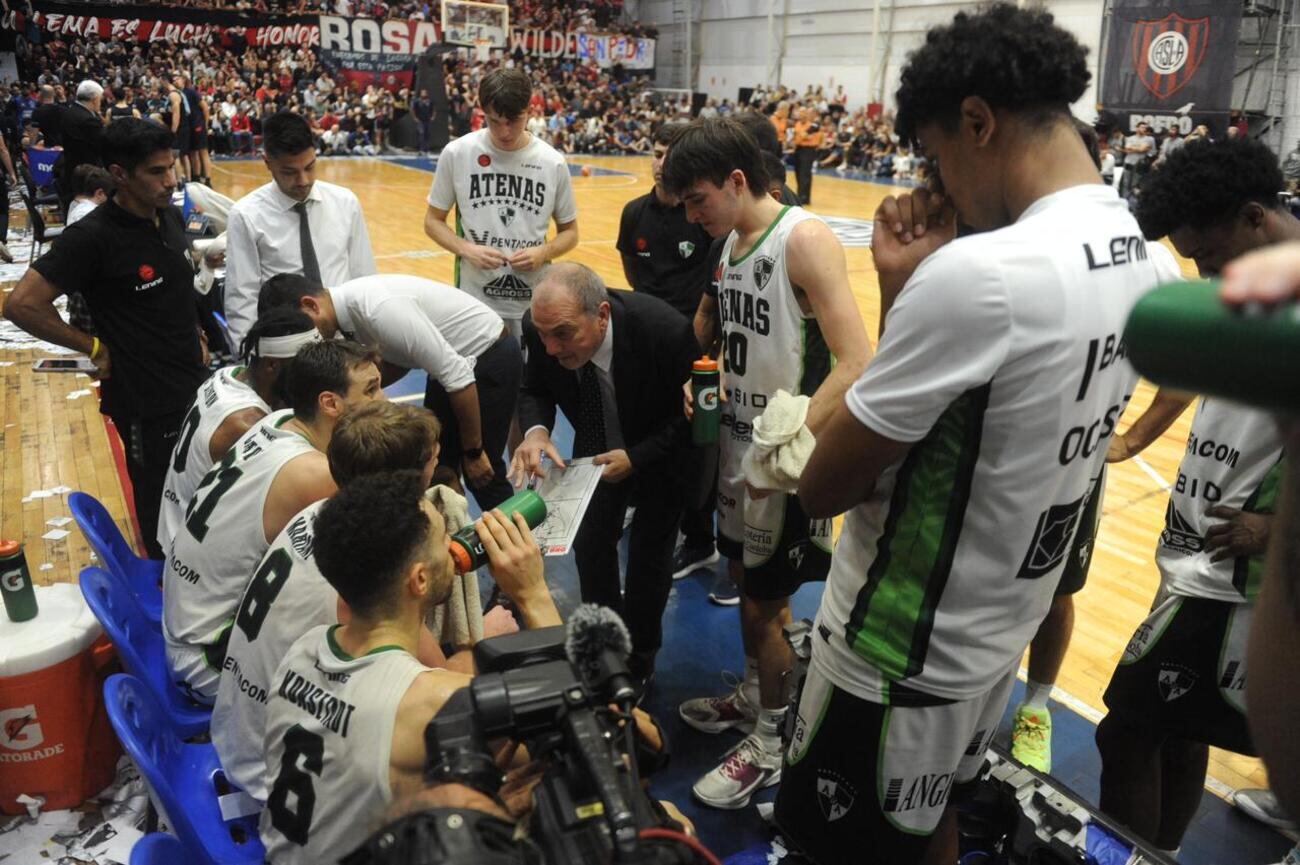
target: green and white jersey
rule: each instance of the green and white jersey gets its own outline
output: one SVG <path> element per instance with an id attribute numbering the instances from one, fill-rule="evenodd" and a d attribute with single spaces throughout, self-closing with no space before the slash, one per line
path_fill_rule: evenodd
<path id="1" fill-rule="evenodd" d="M 194 492 L 214 463 L 210 455 L 211 437 L 230 415 L 251 408 L 258 408 L 265 414 L 272 410 L 250 386 L 235 377 L 245 369 L 241 366 L 229 366 L 217 371 L 199 387 L 195 400 L 184 418 L 166 475 L 159 515 L 157 539 L 163 550 L 170 549 L 175 535 L 183 525 L 185 510 Z"/>
<path id="2" fill-rule="evenodd" d="M 908 456 L 882 473 L 870 497 L 847 513 L 819 613 L 814 653 L 836 685 L 867 700 L 888 701 L 892 682 L 937 697 L 964 701 L 986 692 L 1017 662 L 1049 608 L 1090 489 L 1137 379 L 1121 341 L 1127 315 L 1140 295 L 1180 273 L 1168 249 L 1146 242 L 1125 204 L 1110 187 L 1085 184 L 1038 199 L 1012 226 L 954 241 L 924 260 L 890 309 L 877 355 L 846 396 L 847 407 L 862 424 L 891 440 L 912 444 Z"/>
<path id="3" fill-rule="evenodd" d="M 263 749 L 267 704 L 275 670 L 294 642 L 311 628 L 337 623 L 337 593 L 324 579 L 314 561 L 314 521 L 325 500 L 309 505 L 291 520 L 273 542 L 242 594 L 228 642 L 212 718 L 212 740 L 226 774 L 243 790 L 260 801 L 266 801 L 267 783 Z"/>
<path id="4" fill-rule="evenodd" d="M 242 593 L 269 544 L 263 528 L 263 510 L 275 477 L 289 461 L 315 450 L 304 436 L 282 427 L 294 417 L 291 409 L 272 413 L 248 430 L 202 480 L 191 500 L 184 523 L 174 539 L 163 574 L 164 588 L 163 630 L 172 672 L 200 697 L 215 698 L 223 638 L 229 628 Z"/>
<path id="5" fill-rule="evenodd" d="M 494 248 L 507 257 L 522 249 L 544 244 L 552 217 L 560 225 L 577 219 L 577 208 L 568 167 L 563 155 L 536 135 L 518 151 L 502 151 L 493 146 L 487 128 L 461 137 L 449 143 L 439 156 L 427 204 L 448 212 L 456 208 L 456 233 L 478 245 Z M 456 257 L 455 284 L 491 308 L 504 319 L 519 321 L 530 305 L 533 284 L 540 278 L 541 270 L 525 273 L 507 265 L 490 271 L 479 270 L 471 261 Z"/>
<path id="6" fill-rule="evenodd" d="M 746 564 L 754 567 L 767 557 L 782 532 L 780 521 L 785 512 L 784 496 L 772 496 L 763 509 L 771 519 L 746 506 L 742 459 L 752 443 L 753 421 L 762 414 L 778 389 L 796 395 L 812 395 L 831 370 L 832 359 L 815 316 L 800 309 L 795 288 L 788 274 L 785 248 L 794 227 L 817 216 L 801 208 L 785 206 L 747 254 L 732 257 L 738 234 L 733 231 L 724 244 L 718 271 L 718 308 L 721 327 L 724 382 L 729 399 L 720 406 L 719 529 L 729 539 L 746 545 Z M 829 543 L 830 520 L 810 532 Z"/>
<path id="7" fill-rule="evenodd" d="M 1217 505 L 1253 512 L 1273 513 L 1280 490 L 1283 472 L 1283 442 L 1275 418 L 1269 413 L 1215 398 L 1205 398 L 1198 406 L 1183 459 L 1166 510 L 1166 523 L 1156 549 L 1156 562 L 1162 577 L 1162 588 L 1169 593 L 1231 602 L 1254 601 L 1260 589 L 1264 565 L 1264 556 L 1232 558 L 1211 562 L 1214 552 L 1204 549 L 1207 529 L 1225 520 L 1205 514 L 1208 509 Z"/>
<path id="8" fill-rule="evenodd" d="M 269 796 L 260 820 L 260 834 L 267 851 L 267 861 L 280 865 L 312 865 L 333 861 L 357 847 L 377 823 L 392 799 L 390 776 L 391 750 L 397 712 L 402 699 L 418 675 L 430 670 L 398 646 L 382 647 L 356 659 L 344 652 L 333 638 L 337 625 L 314 628 L 294 643 L 273 675 L 274 686 L 266 711 L 265 761 L 270 779 Z"/>

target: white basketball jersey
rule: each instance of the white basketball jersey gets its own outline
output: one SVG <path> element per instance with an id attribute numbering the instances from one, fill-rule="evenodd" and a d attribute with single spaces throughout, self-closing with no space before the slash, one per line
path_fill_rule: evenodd
<path id="1" fill-rule="evenodd" d="M 218 644 L 231 623 L 240 595 L 269 544 L 262 528 L 264 505 L 276 475 L 288 461 L 315 450 L 303 435 L 281 428 L 294 417 L 291 409 L 273 412 L 243 435 L 219 463 L 205 476 L 191 500 L 184 523 L 176 535 L 164 572 L 163 628 L 172 669 L 208 696 L 215 695 L 216 670 L 196 681 L 193 668 L 196 652 Z"/>
<path id="2" fill-rule="evenodd" d="M 212 740 L 226 774 L 243 790 L 260 801 L 266 800 L 267 786 L 263 746 L 265 736 L 266 708 L 274 672 L 294 642 L 310 629 L 337 622 L 337 594 L 320 574 L 313 557 L 314 520 L 325 500 L 311 504 L 289 522 L 262 559 L 242 595 L 229 638 L 212 719 Z"/>
<path id="3" fill-rule="evenodd" d="M 269 862 L 279 865 L 310 865 L 332 862 L 359 846 L 391 801 L 390 758 L 395 721 L 400 702 L 416 677 L 429 669 L 399 647 L 378 649 L 358 659 L 345 654 L 333 639 L 335 625 L 315 628 L 295 642 L 274 674 L 274 686 L 266 711 L 265 752 L 269 793 L 259 826 Z"/>
<path id="4" fill-rule="evenodd" d="M 482 129 L 451 141 L 440 155 L 427 203 L 446 212 L 456 207 L 456 234 L 510 256 L 519 250 L 544 244 L 551 219 L 562 225 L 578 218 L 570 175 L 563 155 L 536 136 L 519 151 L 502 151 L 492 146 L 488 130 Z M 489 272 L 478 269 L 472 262 L 456 257 L 455 284 L 483 302 L 505 319 L 520 320 L 531 301 L 532 287 L 543 271 L 520 272 L 507 265 Z"/>
<path id="5" fill-rule="evenodd" d="M 748 569 L 768 564 L 786 533 L 787 495 L 777 493 L 762 499 L 750 499 L 745 488 L 743 458 L 752 441 L 753 425 L 778 389 L 794 395 L 813 395 L 830 371 L 831 356 L 815 316 L 800 309 L 794 285 L 787 271 L 785 249 L 791 233 L 799 223 L 818 217 L 801 208 L 785 206 L 750 250 L 737 258 L 732 252 L 739 235 L 734 231 L 725 242 L 717 272 L 719 312 L 722 336 L 722 354 L 728 400 L 722 404 L 718 493 L 719 533 L 729 540 L 743 545 L 743 562 Z M 810 520 L 807 533 L 811 541 L 829 552 L 831 541 L 831 520 Z"/>
<path id="6" fill-rule="evenodd" d="M 173 539 L 183 522 L 185 510 L 196 488 L 213 465 L 209 450 L 212 437 L 229 415 L 251 408 L 257 408 L 268 415 L 271 410 L 252 387 L 235 377 L 245 369 L 241 365 L 221 368 L 199 387 L 195 401 L 184 418 L 167 472 L 159 515 L 157 540 L 164 550 L 170 549 Z"/>
<path id="7" fill-rule="evenodd" d="M 1213 563 L 1213 552 L 1204 549 L 1207 529 L 1225 520 L 1207 515 L 1206 510 L 1217 505 L 1254 512 L 1274 513 L 1283 474 L 1283 441 L 1276 419 L 1270 413 L 1215 398 L 1205 398 L 1198 407 L 1166 511 L 1166 522 L 1156 549 L 1156 562 L 1163 580 L 1162 588 L 1174 594 L 1233 602 L 1254 601 L 1262 583 L 1264 556 L 1229 558 Z"/>
<path id="8" fill-rule="evenodd" d="M 1060 191 L 1035 202 L 1009 227 L 956 240 L 922 261 L 890 309 L 876 356 L 845 397 L 846 406 L 861 424 L 892 440 L 912 444 L 906 458 L 883 472 L 867 499 L 847 513 L 817 620 L 814 659 L 838 687 L 875 702 L 894 702 L 904 687 L 949 700 L 966 700 L 985 693 L 1018 662 L 1051 605 L 1094 478 L 1102 470 L 1108 443 L 1137 383 L 1122 340 L 1128 312 L 1145 292 L 1180 275 L 1177 265 L 1163 245 L 1146 243 L 1125 202 L 1109 186 L 1085 185 Z"/>

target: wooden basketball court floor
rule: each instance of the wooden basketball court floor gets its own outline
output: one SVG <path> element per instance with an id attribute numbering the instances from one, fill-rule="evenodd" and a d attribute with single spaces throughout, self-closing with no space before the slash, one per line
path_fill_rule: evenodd
<path id="1" fill-rule="evenodd" d="M 30 495 L 65 486 L 97 496 L 125 529 L 129 525 L 115 453 L 93 396 L 68 399 L 69 394 L 91 385 L 82 377 L 34 374 L 29 367 L 34 351 L 1 351 L 0 381 L 4 388 L 0 456 L 0 537 L 24 539 L 34 578 L 40 583 L 75 580 L 77 572 L 90 562 L 90 551 L 72 523 L 68 537 L 50 541 L 41 537 L 55 527 L 46 522 L 69 516 L 65 494 Z M 1190 411 L 1139 458 L 1111 467 L 1100 533 L 1087 587 L 1076 598 L 1077 628 L 1057 686 L 1057 699 L 1095 722 L 1104 712 L 1101 695 L 1127 640 L 1148 610 L 1159 580 L 1152 556 L 1163 521 L 1169 482 L 1174 479 L 1189 430 Z M 362 202 L 380 272 L 402 272 L 450 282 L 453 260 L 423 235 L 422 222 L 432 176 L 428 160 L 387 161 L 365 158 L 321 159 L 318 178 L 352 188 Z M 649 158 L 573 157 L 572 163 L 592 166 L 592 177 L 574 176 L 581 240 L 571 257 L 592 266 L 613 287 L 625 286 L 616 240 L 622 205 L 651 187 Z M 833 218 L 861 243 L 877 203 L 892 190 L 887 186 L 819 174 L 814 181 L 812 211 Z M 868 247 L 861 245 L 846 249 L 851 285 L 869 334 L 876 334 L 879 309 L 877 283 Z M 1266 785 L 1263 767 L 1255 760 L 1215 750 L 1211 757 L 1211 788 L 1221 795 L 1234 788 Z M 217 190 L 237 199 L 270 179 L 260 161 L 217 162 L 212 179 Z M 1127 423 L 1147 407 L 1155 390 L 1143 381 L 1128 410 Z M 1195 275 L 1190 262 L 1182 261 L 1185 273 Z"/>

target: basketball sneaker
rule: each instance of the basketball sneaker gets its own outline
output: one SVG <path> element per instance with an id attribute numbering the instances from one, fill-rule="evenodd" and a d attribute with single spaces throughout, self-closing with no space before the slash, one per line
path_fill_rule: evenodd
<path id="1" fill-rule="evenodd" d="M 695 798 L 704 804 L 719 809 L 733 810 L 745 808 L 756 791 L 780 783 L 782 759 L 779 749 L 775 754 L 766 748 L 757 734 L 750 734 L 728 753 L 718 767 L 703 776 L 692 789 Z"/>
<path id="2" fill-rule="evenodd" d="M 1049 709 L 1022 705 L 1015 714 L 1013 724 L 1011 754 L 1013 758 L 1022 764 L 1045 774 L 1051 771 L 1051 741 L 1052 723 Z"/>
<path id="3" fill-rule="evenodd" d="M 724 606 L 737 606 L 741 603 L 739 589 L 735 581 L 728 575 L 724 574 L 717 579 L 713 589 L 708 596 L 708 600 L 715 605 Z"/>
<path id="4" fill-rule="evenodd" d="M 695 729 L 707 733 L 719 733 L 732 728 L 738 728 L 747 733 L 752 733 L 758 717 L 758 707 L 744 695 L 744 683 L 728 671 L 724 671 L 722 677 L 725 684 L 735 687 L 726 696 L 697 698 L 685 701 L 679 705 L 679 715 L 684 722 Z"/>
<path id="5" fill-rule="evenodd" d="M 673 580 L 679 580 L 698 570 L 710 567 L 720 561 L 720 556 L 715 546 L 689 548 L 683 544 L 675 551 L 673 559 Z"/>
<path id="6" fill-rule="evenodd" d="M 1230 796 L 1230 802 L 1244 813 L 1265 824 L 1281 831 L 1296 831 L 1297 825 L 1283 810 L 1271 790 L 1255 788 L 1237 790 Z"/>

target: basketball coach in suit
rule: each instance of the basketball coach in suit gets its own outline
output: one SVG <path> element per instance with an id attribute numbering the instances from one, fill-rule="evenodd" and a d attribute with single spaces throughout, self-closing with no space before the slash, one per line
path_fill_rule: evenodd
<path id="1" fill-rule="evenodd" d="M 575 541 L 575 554 L 583 600 L 608 606 L 623 617 L 633 638 L 632 673 L 644 679 L 653 672 L 654 657 L 661 644 L 663 611 L 671 588 L 672 557 L 688 479 L 695 463 L 688 425 L 682 410 L 682 389 L 698 351 L 690 322 L 665 302 L 645 294 L 607 290 L 597 273 L 582 265 L 566 262 L 552 265 L 534 289 L 530 309 L 522 322 L 528 355 L 517 411 L 524 438 L 513 457 L 512 476 L 516 483 L 544 472 L 543 455 L 562 467 L 564 460 L 550 439 L 558 406 L 572 422 L 575 432 L 573 458 L 590 457 L 605 468 Z M 626 510 L 632 497 L 636 506 L 630 529 L 626 592 L 620 595 L 618 549 Z"/>

